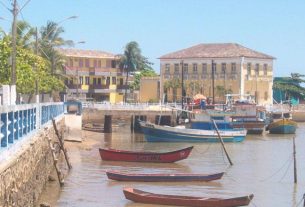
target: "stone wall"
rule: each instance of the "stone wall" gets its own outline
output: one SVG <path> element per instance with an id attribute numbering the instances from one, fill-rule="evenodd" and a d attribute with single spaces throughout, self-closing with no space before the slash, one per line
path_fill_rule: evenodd
<path id="1" fill-rule="evenodd" d="M 4 163 L 0 163 L 0 207 L 23 207 L 28 206 L 26 207 L 34 206 L 51 172 L 54 168 L 53 164 L 53 160 L 48 142 L 48 137 L 50 137 L 54 140 L 56 139 L 54 130 L 52 124 L 48 124 L 37 133 L 31 137 L 25 137 L 26 141 L 19 150 Z M 65 122 L 64 117 L 59 117 L 56 121 L 59 129 L 63 129 Z"/>

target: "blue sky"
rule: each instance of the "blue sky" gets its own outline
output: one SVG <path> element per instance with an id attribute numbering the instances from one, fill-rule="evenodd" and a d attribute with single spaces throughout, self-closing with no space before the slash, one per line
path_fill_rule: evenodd
<path id="1" fill-rule="evenodd" d="M 22 15 L 17 18 L 27 20 L 32 26 L 44 26 L 48 20 L 58 22 L 72 15 L 78 15 L 77 19 L 68 20 L 61 23 L 65 30 L 64 38 L 76 41 L 86 41 L 85 44 L 75 45 L 76 48 L 101 50 L 116 53 L 122 53 L 124 46 L 130 41 L 137 41 L 141 47 L 143 55 L 147 57 L 154 63 L 153 68 L 159 73 L 159 62 L 157 58 L 165 54 L 201 43 L 222 43 L 233 42 L 276 57 L 274 68 L 275 77 L 288 75 L 292 72 L 299 72 L 305 74 L 305 0 L 189 0 L 31 0 L 27 6 L 22 10 Z M 11 20 L 11 15 L 4 6 L 0 4 L 0 16 Z M 8 31 L 9 23 L 0 19 L 0 27 Z M 11 0 L 0 0 L 4 4 L 10 7 Z M 20 5 L 24 4 L 27 0 L 19 0 Z"/>

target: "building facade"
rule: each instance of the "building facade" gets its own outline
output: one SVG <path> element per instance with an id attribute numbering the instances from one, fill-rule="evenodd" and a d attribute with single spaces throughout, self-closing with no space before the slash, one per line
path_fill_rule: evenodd
<path id="1" fill-rule="evenodd" d="M 268 104 L 272 104 L 273 100 L 272 90 L 273 80 L 273 63 L 274 57 L 253 50 L 234 43 L 225 43 L 221 44 L 201 44 L 185 49 L 164 55 L 160 57 L 161 97 L 166 91 L 168 101 L 177 101 L 181 100 L 182 94 L 181 86 L 182 78 L 185 91 L 185 96 L 193 97 L 197 92 L 209 97 L 213 97 L 213 84 L 214 86 L 214 97 L 216 102 L 223 102 L 225 93 L 236 94 L 249 94 L 253 96 L 258 104 L 264 105 Z M 214 74 L 212 71 L 212 64 L 214 69 Z M 182 76 L 182 65 L 183 67 L 183 79 Z"/>
<path id="2" fill-rule="evenodd" d="M 160 77 L 158 76 L 156 77 L 142 77 L 140 83 L 139 98 L 139 102 L 143 103 L 148 102 L 159 102 L 160 98 Z"/>
<path id="3" fill-rule="evenodd" d="M 91 50 L 67 49 L 59 49 L 59 52 L 64 55 L 66 60 L 65 65 L 65 74 L 67 78 L 65 82 L 67 88 L 67 92 L 74 97 L 80 97 L 97 101 L 104 101 L 112 103 L 117 103 L 123 101 L 124 94 L 126 86 L 125 85 L 125 80 L 126 74 L 118 67 L 118 63 L 119 57 L 113 54 L 107 52 Z"/>

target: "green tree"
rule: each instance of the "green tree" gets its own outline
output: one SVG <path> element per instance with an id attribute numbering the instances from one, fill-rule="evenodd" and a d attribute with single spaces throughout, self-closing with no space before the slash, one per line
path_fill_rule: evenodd
<path id="1" fill-rule="evenodd" d="M 173 101 L 176 102 L 177 100 L 177 89 L 180 88 L 181 88 L 181 83 L 180 79 L 176 78 L 175 78 L 171 80 L 171 84 L 170 85 L 173 90 Z"/>
<path id="2" fill-rule="evenodd" d="M 39 41 L 41 56 L 48 60 L 48 66 L 50 69 L 52 75 L 57 74 L 62 72 L 62 63 L 64 62 L 64 58 L 56 49 L 57 47 L 66 46 L 64 45 L 72 46 L 74 42 L 70 40 L 66 40 L 62 38 L 62 34 L 64 33 L 64 28 L 60 26 L 56 23 L 52 21 L 48 21 L 46 26 L 41 27 L 40 31 L 40 35 L 41 37 Z"/>
<path id="3" fill-rule="evenodd" d="M 126 44 L 124 51 L 124 54 L 121 56 L 119 66 L 120 64 L 120 68 L 126 72 L 126 76 L 125 85 L 126 86 L 125 91 L 124 101 L 127 102 L 127 91 L 128 81 L 130 73 L 140 70 L 142 70 L 149 67 L 151 64 L 146 57 L 142 56 L 140 47 L 139 46 L 137 42 L 133 41 Z"/>
<path id="4" fill-rule="evenodd" d="M 188 87 L 191 92 L 192 96 L 197 95 L 195 94 L 199 93 L 200 89 L 200 85 L 199 81 L 191 81 L 190 83 L 189 81 Z"/>
<path id="5" fill-rule="evenodd" d="M 285 98 L 289 99 L 292 97 L 304 99 L 305 97 L 305 87 L 302 86 L 303 83 L 305 83 L 304 76 L 305 78 L 305 75 L 304 75 L 297 73 L 291 73 L 291 76 L 289 77 L 275 78 L 273 84 L 273 89 L 276 89 L 284 92 L 285 94 Z"/>
<path id="6" fill-rule="evenodd" d="M 39 80 L 39 87 L 41 91 L 45 92 L 49 92 L 53 90 L 63 90 L 63 83 L 59 80 L 52 76 L 47 69 L 46 65 L 46 61 L 41 57 L 34 54 L 31 50 L 23 48 L 22 46 L 17 46 L 16 66 L 17 80 L 16 84 L 18 93 L 27 94 L 32 95 L 35 91 L 35 79 Z M 11 37 L 6 36 L 0 40 L 0 84 L 9 84 L 11 77 L 11 68 L 9 63 L 11 51 Z M 33 71 L 33 66 L 35 66 L 37 70 Z"/>
<path id="7" fill-rule="evenodd" d="M 138 73 L 135 74 L 134 78 L 134 82 L 131 84 L 131 88 L 134 90 L 139 90 L 140 88 L 140 82 L 142 77 L 156 77 L 157 75 L 155 71 L 150 67 L 148 68 L 146 68 L 142 70 Z"/>

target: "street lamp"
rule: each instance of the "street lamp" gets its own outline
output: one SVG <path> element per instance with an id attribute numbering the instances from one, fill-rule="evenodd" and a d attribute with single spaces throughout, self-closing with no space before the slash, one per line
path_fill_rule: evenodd
<path id="1" fill-rule="evenodd" d="M 57 24 L 56 22 L 57 26 L 66 21 L 71 19 L 75 19 L 79 17 L 77 16 L 72 16 L 68 17 L 62 20 L 57 22 Z M 56 28 L 57 30 L 57 27 L 55 27 L 47 33 L 44 38 L 47 39 L 51 33 L 55 31 Z"/>

